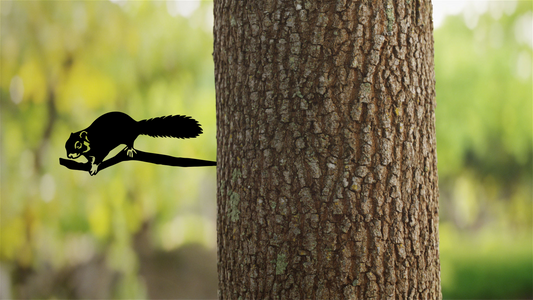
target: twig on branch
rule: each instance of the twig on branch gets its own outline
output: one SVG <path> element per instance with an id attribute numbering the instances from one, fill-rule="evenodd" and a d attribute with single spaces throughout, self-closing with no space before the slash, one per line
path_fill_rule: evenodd
<path id="1" fill-rule="evenodd" d="M 216 161 L 210 161 L 197 159 L 176 157 L 160 154 L 145 152 L 138 150 L 137 149 L 132 158 L 127 155 L 127 148 L 125 148 L 113 157 L 102 162 L 98 168 L 98 172 L 123 161 L 133 160 L 156 164 L 181 167 L 191 167 L 212 166 L 216 166 Z M 91 165 L 89 162 L 83 163 L 68 159 L 60 158 L 60 164 L 72 170 L 89 171 L 91 170 Z"/>

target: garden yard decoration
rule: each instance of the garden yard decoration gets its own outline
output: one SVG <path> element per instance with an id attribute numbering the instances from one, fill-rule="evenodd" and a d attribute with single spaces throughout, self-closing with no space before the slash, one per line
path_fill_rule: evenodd
<path id="1" fill-rule="evenodd" d="M 137 121 L 126 114 L 121 112 L 109 112 L 97 118 L 90 126 L 85 129 L 71 134 L 65 145 L 68 159 L 60 158 L 60 164 L 70 169 L 86 171 L 93 175 L 106 168 L 123 161 L 134 160 L 163 165 L 185 167 L 216 166 L 216 162 L 189 158 L 183 158 L 141 151 L 134 148 L 133 143 L 139 135 L 147 135 L 153 137 L 194 138 L 203 132 L 199 123 L 190 117 L 179 115 L 172 115 Z M 109 152 L 123 143 L 127 146 L 115 156 L 104 161 Z M 85 156 L 89 162 L 81 163 L 72 160 L 81 156 Z"/>

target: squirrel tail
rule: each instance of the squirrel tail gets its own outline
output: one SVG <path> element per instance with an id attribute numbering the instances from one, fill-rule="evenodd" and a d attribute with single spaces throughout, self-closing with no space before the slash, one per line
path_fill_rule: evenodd
<path id="1" fill-rule="evenodd" d="M 170 115 L 168 116 L 159 117 L 138 121 L 141 136 L 142 135 L 147 135 L 153 137 L 162 137 L 185 138 L 195 138 L 203 132 L 199 123 L 190 117 L 181 115 Z"/>

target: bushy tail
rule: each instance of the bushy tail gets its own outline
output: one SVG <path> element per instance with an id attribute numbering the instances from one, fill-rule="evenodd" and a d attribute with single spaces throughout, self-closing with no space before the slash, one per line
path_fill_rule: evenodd
<path id="1" fill-rule="evenodd" d="M 171 115 L 169 116 L 165 116 L 138 121 L 140 132 L 140 134 L 155 137 L 191 138 L 196 137 L 203 132 L 199 123 L 190 117 L 179 115 Z"/>

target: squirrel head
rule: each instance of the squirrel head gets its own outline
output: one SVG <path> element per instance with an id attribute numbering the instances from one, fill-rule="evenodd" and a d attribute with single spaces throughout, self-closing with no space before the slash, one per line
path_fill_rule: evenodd
<path id="1" fill-rule="evenodd" d="M 86 131 L 80 131 L 82 132 L 72 133 L 66 143 L 65 146 L 67 153 L 67 157 L 73 159 L 77 158 L 84 153 L 88 152 L 90 149 L 90 143 Z"/>

